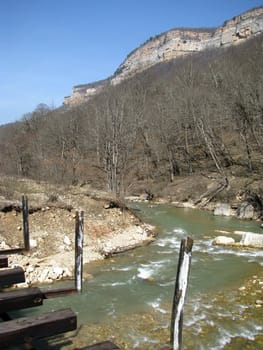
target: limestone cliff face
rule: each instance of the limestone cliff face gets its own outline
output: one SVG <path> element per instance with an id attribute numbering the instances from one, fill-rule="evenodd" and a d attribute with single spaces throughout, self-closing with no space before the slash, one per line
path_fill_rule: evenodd
<path id="1" fill-rule="evenodd" d="M 72 95 L 64 99 L 64 104 L 69 105 L 73 105 L 78 104 L 87 100 L 102 90 L 107 84 L 111 84 L 115 85 L 128 78 L 158 63 L 166 61 L 211 48 L 225 47 L 238 44 L 263 32 L 263 7 L 259 7 L 246 12 L 227 21 L 221 26 L 215 29 L 173 29 L 152 38 L 128 55 L 125 61 L 119 67 L 112 77 L 99 82 L 74 87 Z"/>

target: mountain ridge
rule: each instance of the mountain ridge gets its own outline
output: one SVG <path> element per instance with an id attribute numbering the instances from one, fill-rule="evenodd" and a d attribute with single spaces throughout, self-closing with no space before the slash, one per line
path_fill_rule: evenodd
<path id="1" fill-rule="evenodd" d="M 166 62 L 177 58 L 209 49 L 214 49 L 239 44 L 263 32 L 263 6 L 261 6 L 247 11 L 224 22 L 221 26 L 214 28 L 175 28 L 164 32 L 150 38 L 140 46 L 129 53 L 123 63 L 122 62 L 113 75 L 103 80 L 98 81 L 86 84 L 77 85 L 73 87 L 72 94 L 64 98 L 64 105 L 73 106 L 87 101 L 93 96 L 99 93 L 108 85 L 116 85 L 129 78 L 159 63 Z"/>

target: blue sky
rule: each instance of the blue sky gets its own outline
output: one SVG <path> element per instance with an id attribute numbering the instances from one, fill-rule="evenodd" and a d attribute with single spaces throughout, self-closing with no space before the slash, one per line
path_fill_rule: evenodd
<path id="1" fill-rule="evenodd" d="M 38 104 L 43 103 L 57 107 L 62 104 L 64 96 L 70 95 L 74 85 L 92 82 L 106 78 L 112 74 L 124 60 L 131 51 L 143 43 L 150 37 L 176 27 L 215 27 L 220 25 L 226 20 L 254 7 L 263 6 L 263 1 L 241 0 L 140 0 L 0 0 L 0 124 L 4 124 L 18 120 L 26 113 L 31 112 Z"/>

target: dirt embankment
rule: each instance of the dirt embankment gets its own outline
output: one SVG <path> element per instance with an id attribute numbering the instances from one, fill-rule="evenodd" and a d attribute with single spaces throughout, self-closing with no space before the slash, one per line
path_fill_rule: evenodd
<path id="1" fill-rule="evenodd" d="M 44 184 L 37 184 L 31 181 L 14 180 L 14 188 L 18 189 L 9 200 L 4 196 L 0 196 L 0 250 L 23 247 L 23 222 L 21 208 L 21 198 L 23 193 L 19 190 L 22 186 L 28 199 L 29 215 L 30 251 L 9 256 L 9 262 L 10 266 L 19 265 L 25 269 L 27 285 L 38 283 L 46 283 L 63 278 L 71 278 L 73 274 L 75 247 L 75 218 L 77 210 L 84 210 L 84 248 L 83 257 L 84 263 L 94 260 L 102 259 L 115 253 L 130 249 L 151 242 L 154 238 L 152 227 L 143 223 L 120 203 L 115 202 L 109 195 L 98 191 L 94 192 L 87 188 L 72 188 L 64 189 Z"/>

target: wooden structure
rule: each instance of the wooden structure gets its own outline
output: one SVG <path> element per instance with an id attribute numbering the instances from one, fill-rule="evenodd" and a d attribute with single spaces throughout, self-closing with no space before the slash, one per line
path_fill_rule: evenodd
<path id="1" fill-rule="evenodd" d="M 8 257 L 0 254 L 0 317 L 3 321 L 0 325 L 0 349 L 19 344 L 25 344 L 26 349 L 32 349 L 31 344 L 32 340 L 47 337 L 74 330 L 77 328 L 77 315 L 70 309 L 64 309 L 60 310 L 27 317 L 22 317 L 12 320 L 8 313 L 17 310 L 39 306 L 43 305 L 43 300 L 54 297 L 82 291 L 83 240 L 84 234 L 84 212 L 76 212 L 75 239 L 75 288 L 49 290 L 44 292 L 38 287 L 9 290 L 1 290 L 14 284 L 25 282 L 25 275 L 22 267 L 8 268 Z M 172 309 L 170 343 L 170 345 L 161 349 L 165 350 L 181 350 L 182 346 L 183 309 L 186 293 L 191 260 L 191 253 L 193 244 L 193 240 L 188 237 L 186 241 L 184 238 L 181 242 L 175 287 Z M 4 252 L 15 253 L 30 249 L 29 240 L 28 210 L 27 199 L 23 197 L 22 201 L 23 213 L 24 243 L 24 248 L 18 248 L 5 250 Z M 78 350 L 122 350 L 111 341 L 106 341 L 87 346 Z"/>
<path id="2" fill-rule="evenodd" d="M 172 350 L 181 350 L 182 346 L 182 338 L 183 316 L 183 310 L 186 294 L 189 274 L 191 261 L 191 254 L 193 243 L 193 239 L 188 237 L 187 240 L 183 239 L 181 241 L 177 272 L 173 301 L 172 310 L 171 322 L 171 326 L 170 345 Z"/>
<path id="3" fill-rule="evenodd" d="M 77 328 L 77 315 L 70 309 L 66 309 L 25 317 L 21 317 L 16 319 L 12 319 L 7 312 L 28 308 L 42 306 L 44 299 L 58 296 L 72 292 L 76 292 L 75 288 L 64 290 L 52 290 L 44 292 L 38 287 L 24 288 L 5 291 L 3 288 L 0 292 L 0 317 L 3 322 L 0 322 L 0 349 L 4 349 L 10 346 L 24 344 L 26 349 L 33 349 L 31 346 L 32 341 L 40 338 L 47 337 L 74 330 Z M 8 284 L 24 282 L 24 271 L 20 268 L 8 269 L 0 269 L 0 282 L 7 280 Z M 121 350 L 116 345 L 109 341 L 103 342 L 91 345 L 80 350 Z M 6 286 L 6 281 L 1 285 Z"/>
<path id="4" fill-rule="evenodd" d="M 12 254 L 19 253 L 30 250 L 28 210 L 28 203 L 27 198 L 23 195 L 22 200 L 24 247 L 20 248 L 13 248 L 0 251 L 0 258 L 0 319 L 3 319 L 0 323 L 0 349 L 4 349 L 10 346 L 24 344 L 26 349 L 32 349 L 31 342 L 36 339 L 47 337 L 74 330 L 77 328 L 77 315 L 70 309 L 64 309 L 32 316 L 11 319 L 9 312 L 40 306 L 42 305 L 45 299 L 47 299 L 82 291 L 83 259 L 84 216 L 83 211 L 76 213 L 75 238 L 75 281 L 74 288 L 59 289 L 44 291 L 37 287 L 6 290 L 5 288 L 17 284 L 25 282 L 25 275 L 24 270 L 20 267 L 8 268 L 8 258 L 6 254 Z M 111 342 L 107 341 L 89 346 L 82 350 L 118 350 L 119 348 Z"/>
<path id="5" fill-rule="evenodd" d="M 22 344 L 34 339 L 55 335 L 76 329 L 77 325 L 77 318 L 75 313 L 70 309 L 66 309 L 53 312 L 45 313 L 40 315 L 34 316 L 24 317 L 0 323 L 0 347 L 5 348 L 11 345 Z"/>
<path id="6" fill-rule="evenodd" d="M 75 235 L 75 286 L 76 290 L 80 292 L 82 289 L 83 267 L 83 250 L 84 230 L 84 212 L 82 211 L 76 213 Z"/>
<path id="7" fill-rule="evenodd" d="M 10 346 L 20 344 L 27 344 L 27 348 L 31 349 L 31 340 L 46 337 L 70 331 L 76 329 L 77 325 L 77 315 L 70 309 L 60 310 L 53 312 L 14 319 L 12 320 L 8 313 L 9 312 L 26 308 L 39 306 L 43 304 L 43 300 L 47 298 L 50 294 L 47 296 L 37 287 L 32 288 L 14 289 L 6 291 L 4 287 L 20 283 L 25 281 L 25 277 L 23 269 L 21 267 L 11 268 L 5 268 L 6 266 L 0 269 L 0 287 L 2 290 L 0 293 L 0 318 L 4 321 L 0 323 L 0 349 L 4 349 Z"/>
<path id="8" fill-rule="evenodd" d="M 9 268 L 7 255 L 0 255 L 0 317 L 3 321 L 0 325 L 0 349 L 19 344 L 26 344 L 27 348 L 31 348 L 30 344 L 32 340 L 70 331 L 76 329 L 77 325 L 77 316 L 71 309 L 59 310 L 54 312 L 46 313 L 35 316 L 23 317 L 12 320 L 8 313 L 12 311 L 39 306 L 43 305 L 43 300 L 49 298 L 82 291 L 82 272 L 80 281 L 78 277 L 78 289 L 74 288 L 50 290 L 44 293 L 41 289 L 36 287 L 32 288 L 14 289 L 6 291 L 4 287 L 9 287 L 13 285 L 25 282 L 25 275 L 24 271 L 21 267 Z M 24 248 L 9 249 L 0 251 L 0 253 L 9 254 L 18 253 L 30 250 L 29 237 L 28 210 L 27 198 L 23 195 L 22 202 L 24 240 Z M 78 260 L 75 258 L 75 264 L 77 264 L 78 271 L 82 271 L 82 266 L 78 265 L 82 264 L 83 244 L 83 229 L 82 231 L 82 240 L 78 241 Z M 76 232 L 79 231 L 76 223 Z"/>
<path id="9" fill-rule="evenodd" d="M 25 282 L 25 277 L 24 270 L 20 267 L 17 267 L 13 268 L 9 268 L 2 270 L 0 270 L 0 288 L 10 286 L 13 284 L 21 283 Z"/>

